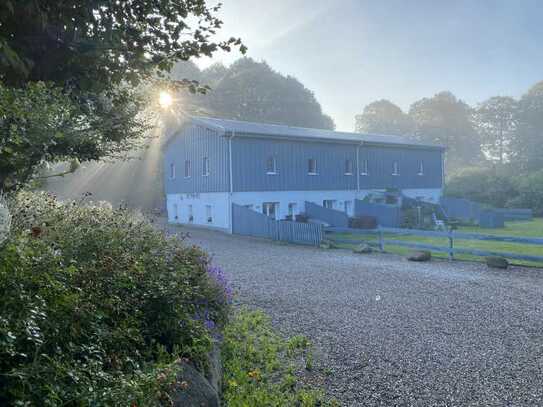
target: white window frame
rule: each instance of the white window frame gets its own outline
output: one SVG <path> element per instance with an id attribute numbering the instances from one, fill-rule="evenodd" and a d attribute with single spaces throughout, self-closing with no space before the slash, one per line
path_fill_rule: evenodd
<path id="1" fill-rule="evenodd" d="M 348 176 L 352 176 L 353 174 L 353 160 L 349 159 L 346 159 L 345 162 L 345 171 L 344 175 Z"/>
<path id="2" fill-rule="evenodd" d="M 170 179 L 173 180 L 176 178 L 176 168 L 175 163 L 171 163 L 170 166 Z"/>
<path id="3" fill-rule="evenodd" d="M 313 158 L 309 158 L 308 161 L 308 175 L 314 176 L 319 174 L 318 173 L 317 160 Z M 313 166 L 310 164 L 314 163 L 314 165 Z M 313 169 L 314 171 L 311 170 Z M 312 168 L 313 167 L 315 168 Z"/>
<path id="4" fill-rule="evenodd" d="M 295 202 L 291 202 L 289 203 L 288 204 L 288 215 L 292 217 L 292 221 L 293 220 L 297 213 L 297 203 Z"/>
<path id="5" fill-rule="evenodd" d="M 279 202 L 263 202 L 262 207 L 262 213 L 267 216 L 275 220 L 279 219 L 278 218 L 279 212 Z M 273 206 L 273 217 L 270 216 L 271 212 L 270 210 Z"/>
<path id="6" fill-rule="evenodd" d="M 419 176 L 423 176 L 424 174 L 424 162 L 425 161 L 421 160 L 419 162 L 419 169 L 417 175 Z"/>
<path id="7" fill-rule="evenodd" d="M 209 168 L 209 158 L 207 157 L 203 157 L 202 162 L 202 176 L 209 176 L 210 173 Z"/>
<path id="8" fill-rule="evenodd" d="M 363 159 L 362 162 L 362 167 L 360 175 L 365 176 L 367 176 L 369 174 L 368 169 L 369 166 L 368 159 Z"/>
<path id="9" fill-rule="evenodd" d="M 352 211 L 352 201 L 350 200 L 345 200 L 344 203 L 344 212 L 349 216 Z"/>
<path id="10" fill-rule="evenodd" d="M 277 165 L 276 158 L 273 156 L 271 156 L 267 158 L 266 163 L 266 171 L 267 175 L 276 175 L 277 173 Z M 271 171 L 268 165 L 271 161 L 272 167 Z"/>
<path id="11" fill-rule="evenodd" d="M 205 205 L 205 209 L 206 223 L 209 224 L 213 224 L 213 209 L 212 205 Z"/>
<path id="12" fill-rule="evenodd" d="M 184 178 L 191 178 L 191 161 L 189 160 L 185 160 L 184 174 Z"/>
<path id="13" fill-rule="evenodd" d="M 393 161 L 393 165 L 392 174 L 394 176 L 399 176 L 400 174 L 400 165 L 398 160 L 394 160 L 396 161 Z"/>
<path id="14" fill-rule="evenodd" d="M 335 209 L 336 203 L 337 202 L 336 200 L 326 199 L 322 201 L 324 202 L 323 203 L 322 206 L 329 209 Z M 330 203 L 330 206 L 328 206 L 328 203 Z"/>

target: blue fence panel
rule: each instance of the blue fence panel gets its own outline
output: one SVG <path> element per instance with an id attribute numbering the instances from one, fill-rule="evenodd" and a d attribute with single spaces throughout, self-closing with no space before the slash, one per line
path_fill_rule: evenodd
<path id="1" fill-rule="evenodd" d="M 442 197 L 440 203 L 446 214 L 448 218 L 454 218 L 459 219 L 465 221 L 472 221 L 476 222 L 479 218 L 481 210 L 481 205 L 475 202 L 466 199 L 458 198 L 450 198 Z"/>
<path id="2" fill-rule="evenodd" d="M 349 223 L 349 219 L 348 215 L 344 212 L 332 209 L 326 208 L 314 203 L 310 202 L 305 202 L 305 213 L 309 218 L 316 219 L 320 220 L 327 223 L 332 226 L 341 227 L 348 227 Z"/>
<path id="3" fill-rule="evenodd" d="M 497 209 L 495 210 L 503 215 L 505 221 L 529 220 L 533 220 L 533 211 L 530 209 L 524 209 L 509 208 L 505 209 Z"/>
<path id="4" fill-rule="evenodd" d="M 263 214 L 256 212 L 251 209 L 238 205 L 232 203 L 232 233 L 241 235 L 266 238 L 274 240 L 302 244 L 313 245 L 317 246 L 321 244 L 323 234 L 321 225 L 317 224 L 307 224 L 298 222 L 282 221 L 274 220 Z"/>
<path id="5" fill-rule="evenodd" d="M 495 210 L 484 210 L 480 212 L 479 221 L 479 226 L 483 228 L 504 228 L 504 218 L 503 214 Z"/>
<path id="6" fill-rule="evenodd" d="M 380 226 L 397 228 L 400 227 L 402 219 L 400 206 L 370 203 L 359 200 L 355 200 L 355 207 L 354 209 L 356 217 L 365 216 L 372 216 L 376 218 L 377 222 Z"/>

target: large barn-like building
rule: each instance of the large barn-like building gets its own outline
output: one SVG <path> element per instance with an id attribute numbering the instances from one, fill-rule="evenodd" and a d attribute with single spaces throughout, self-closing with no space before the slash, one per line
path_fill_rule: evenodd
<path id="1" fill-rule="evenodd" d="M 306 201 L 352 214 L 354 199 L 363 199 L 367 194 L 393 188 L 399 190 L 406 196 L 437 203 L 442 194 L 444 149 L 439 146 L 418 143 L 403 137 L 342 132 L 209 118 L 193 118 L 174 135 L 166 148 L 164 160 L 168 218 L 170 222 L 198 225 L 232 231 L 232 203 L 245 206 L 276 219 L 281 219 L 303 213 Z"/>

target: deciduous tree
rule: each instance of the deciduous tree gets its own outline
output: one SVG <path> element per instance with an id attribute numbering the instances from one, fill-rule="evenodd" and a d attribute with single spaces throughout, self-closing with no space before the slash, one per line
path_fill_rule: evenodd
<path id="1" fill-rule="evenodd" d="M 382 99 L 371 103 L 365 106 L 363 113 L 355 117 L 355 131 L 359 132 L 368 133 L 396 135 L 407 135 L 412 133 L 414 127 L 411 118 L 406 114 L 396 105 L 386 99 Z"/>

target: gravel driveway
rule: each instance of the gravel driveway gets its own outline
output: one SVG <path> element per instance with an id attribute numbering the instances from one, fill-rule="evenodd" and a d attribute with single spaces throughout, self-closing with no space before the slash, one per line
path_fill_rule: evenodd
<path id="1" fill-rule="evenodd" d="M 357 255 L 345 250 L 326 250 L 273 243 L 261 240 L 227 235 L 218 232 L 190 229 L 190 241 L 207 249 L 212 254 L 215 263 L 223 267 L 239 294 L 240 302 L 263 309 L 272 316 L 275 326 L 286 334 L 306 334 L 316 346 L 316 371 L 330 370 L 322 379 L 327 391 L 347 406 L 543 406 L 543 270 L 515 268 L 505 271 L 488 270 L 484 265 L 438 261 L 422 264 L 410 263 L 397 256 L 377 254 Z M 171 231 L 178 232 L 188 229 L 171 227 Z"/>

